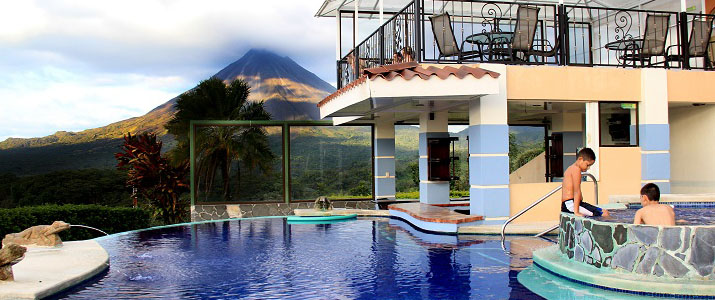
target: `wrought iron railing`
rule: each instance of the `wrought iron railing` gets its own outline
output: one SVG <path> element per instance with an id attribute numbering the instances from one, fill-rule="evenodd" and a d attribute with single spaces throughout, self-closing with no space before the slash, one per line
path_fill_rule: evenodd
<path id="1" fill-rule="evenodd" d="M 669 12 L 628 9 L 597 8 L 584 6 L 574 6 L 566 5 L 567 24 L 566 37 L 566 60 L 568 65 L 643 67 L 667 67 L 665 50 L 670 49 L 679 55 L 680 48 L 670 46 L 679 45 L 680 35 L 678 28 L 678 13 Z"/>
<path id="2" fill-rule="evenodd" d="M 415 49 L 417 49 L 415 42 L 415 1 L 413 1 L 390 18 L 375 31 L 340 60 L 338 62 L 338 89 L 355 80 L 364 69 L 381 65 L 397 63 L 409 60 L 415 60 Z"/>
<path id="3" fill-rule="evenodd" d="M 357 79 L 364 69 L 411 60 L 430 63 L 458 63 L 491 62 L 510 64 L 556 64 L 560 65 L 713 69 L 715 38 L 710 38 L 702 29 L 715 15 L 710 15 L 647 10 L 603 8 L 574 5 L 563 5 L 521 2 L 456 0 L 413 0 L 337 62 L 338 89 Z M 432 23 L 440 24 L 434 16 L 448 16 L 450 27 L 433 28 Z M 701 43 L 707 37 L 711 45 L 703 51 L 702 46 L 689 46 L 691 40 Z M 457 45 L 450 46 L 444 47 L 444 42 L 450 40 Z M 532 19 L 523 17 L 530 11 Z M 533 32 L 533 42 L 529 37 Z"/>

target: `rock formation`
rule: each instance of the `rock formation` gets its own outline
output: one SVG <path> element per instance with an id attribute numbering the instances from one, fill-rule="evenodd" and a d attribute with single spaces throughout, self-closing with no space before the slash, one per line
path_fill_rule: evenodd
<path id="1" fill-rule="evenodd" d="M 24 257 L 24 255 L 27 250 L 26 248 L 16 244 L 10 243 L 3 247 L 0 251 L 0 281 L 10 281 L 14 280 L 12 269 L 13 265 L 21 261 Z"/>
<path id="2" fill-rule="evenodd" d="M 60 232 L 70 228 L 70 224 L 60 221 L 56 221 L 49 225 L 40 225 L 31 227 L 22 231 L 23 232 L 7 234 L 2 241 L 2 245 L 5 246 L 11 243 L 22 245 L 53 246 L 61 245 L 62 241 L 58 234 Z"/>
<path id="3" fill-rule="evenodd" d="M 333 208 L 332 202 L 325 196 L 319 196 L 314 203 L 314 209 L 316 210 L 323 211 L 332 210 Z"/>

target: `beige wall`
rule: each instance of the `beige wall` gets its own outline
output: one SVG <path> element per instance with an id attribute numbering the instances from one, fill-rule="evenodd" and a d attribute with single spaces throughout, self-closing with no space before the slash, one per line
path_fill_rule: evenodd
<path id="1" fill-rule="evenodd" d="M 507 93 L 508 99 L 523 100 L 573 101 L 640 101 L 640 96 L 641 74 L 640 70 L 616 68 L 578 67 L 540 66 L 507 66 Z"/>
<path id="2" fill-rule="evenodd" d="M 668 102 L 709 103 L 715 103 L 715 94 L 712 87 L 715 82 L 715 72 L 711 71 L 694 71 L 672 70 L 667 70 Z"/>
<path id="3" fill-rule="evenodd" d="M 546 167 L 545 152 L 541 154 L 531 160 L 521 167 L 510 174 L 509 179 L 509 183 L 538 183 L 545 182 Z"/>
<path id="4" fill-rule="evenodd" d="M 639 194 L 641 173 L 640 147 L 601 147 L 600 152 L 600 161 L 599 204 L 606 204 L 610 195 Z M 510 215 L 514 215 L 561 184 L 559 181 L 551 183 L 510 183 Z M 561 190 L 514 221 L 514 223 L 519 223 L 549 221 L 557 222 L 561 203 Z M 593 182 L 582 182 L 582 192 L 587 203 L 595 204 Z"/>
<path id="5" fill-rule="evenodd" d="M 600 154 L 600 169 L 599 194 L 599 204 L 604 204 L 609 203 L 609 195 L 635 195 L 639 194 L 641 183 L 641 151 L 640 147 L 601 147 L 599 152 Z"/>
<path id="6" fill-rule="evenodd" d="M 510 184 L 510 215 L 514 215 L 540 198 L 555 188 L 561 185 L 559 181 L 549 183 L 534 183 Z M 514 221 L 514 223 L 519 223 L 549 221 L 558 222 L 561 203 L 561 191 L 559 191 Z M 593 204 L 593 192 L 594 190 L 592 182 L 582 182 L 582 191 L 585 201 Z"/>
<path id="7" fill-rule="evenodd" d="M 585 101 L 641 101 L 641 80 L 642 72 L 660 72 L 664 70 L 587 67 L 539 66 L 507 66 L 507 95 L 509 100 Z M 667 69 L 667 93 L 669 102 L 690 102 L 715 103 L 715 93 L 709 88 L 715 80 L 715 72 L 694 70 L 691 71 Z"/>
<path id="8" fill-rule="evenodd" d="M 715 169 L 715 159 L 713 155 L 715 148 L 715 133 L 715 103 L 703 106 L 671 107 L 669 116 L 670 120 L 671 188 L 671 193 L 715 193 L 715 178 L 712 174 Z"/>

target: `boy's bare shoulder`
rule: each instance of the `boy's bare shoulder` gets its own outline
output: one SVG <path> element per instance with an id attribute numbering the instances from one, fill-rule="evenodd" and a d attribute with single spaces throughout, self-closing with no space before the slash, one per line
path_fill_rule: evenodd
<path id="1" fill-rule="evenodd" d="M 577 167 L 573 165 L 572 165 L 568 167 L 564 173 L 564 175 L 565 177 L 573 173 Z"/>

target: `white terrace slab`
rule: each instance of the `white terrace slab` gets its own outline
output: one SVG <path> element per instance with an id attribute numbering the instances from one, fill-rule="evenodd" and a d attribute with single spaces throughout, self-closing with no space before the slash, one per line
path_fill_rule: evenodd
<path id="1" fill-rule="evenodd" d="M 62 247 L 42 247 L 28 248 L 24 259 L 13 267 L 15 282 L 0 282 L 0 299 L 37 299 L 46 297 L 66 289 L 94 276 L 108 268 L 109 264 L 109 254 L 96 241 L 89 240 L 85 241 L 78 241 L 64 242 Z"/>

